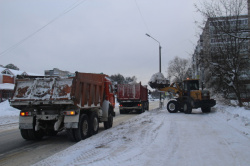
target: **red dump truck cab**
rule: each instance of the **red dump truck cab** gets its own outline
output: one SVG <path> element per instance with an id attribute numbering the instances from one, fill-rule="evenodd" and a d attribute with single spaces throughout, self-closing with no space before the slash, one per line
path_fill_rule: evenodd
<path id="1" fill-rule="evenodd" d="M 31 140 L 41 139 L 44 135 L 54 135 L 65 129 L 70 140 L 75 141 L 79 141 L 97 133 L 99 128 L 99 123 L 103 122 L 106 129 L 111 128 L 113 123 L 113 118 L 115 115 L 114 109 L 115 105 L 115 99 L 111 81 L 110 80 L 107 75 L 102 74 L 82 73 L 76 72 L 74 77 L 67 78 L 53 77 L 34 77 L 36 76 L 20 77 L 16 82 L 13 98 L 10 101 L 10 105 L 20 110 L 19 127 L 21 134 L 24 139 Z"/>
<path id="2" fill-rule="evenodd" d="M 141 83 L 134 83 L 132 84 L 118 84 L 117 87 L 117 101 L 119 102 L 119 106 L 120 114 L 124 114 L 128 113 L 132 111 L 136 111 L 137 113 L 141 113 L 149 109 L 148 96 L 148 90 L 146 86 L 142 86 Z"/>

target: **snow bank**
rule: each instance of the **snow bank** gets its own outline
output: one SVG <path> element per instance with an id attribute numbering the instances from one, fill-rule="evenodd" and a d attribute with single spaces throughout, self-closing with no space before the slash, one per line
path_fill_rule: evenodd
<path id="1" fill-rule="evenodd" d="M 250 136 L 250 110 L 247 110 L 243 107 L 239 107 L 227 106 L 219 104 L 218 104 L 215 106 L 217 113 L 215 117 L 215 118 L 219 120 L 223 120 L 227 122 L 227 124 L 231 126 L 232 127 L 236 128 L 242 132 L 243 134 L 248 135 Z"/>
<path id="2" fill-rule="evenodd" d="M 232 114 L 228 114 L 229 118 L 235 119 L 241 123 L 243 119 L 237 119 L 237 114 L 249 120 L 250 114 L 243 109 L 219 105 L 209 114 L 202 114 L 200 109 L 194 109 L 193 114 L 189 115 L 181 113 L 172 114 L 168 113 L 166 109 L 149 111 L 132 118 L 128 121 L 108 130 L 102 132 L 78 143 L 50 157 L 35 164 L 34 166 L 66 166 L 77 165 L 100 166 L 104 165 L 125 166 L 146 166 L 163 166 L 168 165 L 172 166 L 179 165 L 191 165 L 195 166 L 202 165 L 236 165 L 247 165 L 250 161 L 247 156 L 250 152 L 244 153 L 247 151 L 249 143 L 250 126 L 238 125 L 238 123 L 231 123 L 235 130 L 234 132 L 227 124 L 228 120 L 224 113 L 233 112 Z M 236 146 L 227 145 L 227 141 L 239 141 L 239 136 L 243 143 Z M 243 151 L 233 157 L 231 151 Z M 224 157 L 216 157 L 216 155 L 222 156 Z M 231 134 L 236 132 L 236 135 Z M 242 130 L 242 133 L 237 132 Z"/>
<path id="3" fill-rule="evenodd" d="M 8 99 L 7 101 L 5 101 L 1 103 L 0 104 L 0 131 L 3 131 L 15 128 L 18 128 L 19 114 L 20 111 L 19 110 L 14 108 L 10 106 Z"/>
<path id="4" fill-rule="evenodd" d="M 19 112 L 21 111 L 10 106 L 9 101 L 7 100 L 1 103 L 0 104 L 0 116 L 1 118 L 9 116 L 19 116 Z M 1 120 L 0 123 L 1 125 Z"/>

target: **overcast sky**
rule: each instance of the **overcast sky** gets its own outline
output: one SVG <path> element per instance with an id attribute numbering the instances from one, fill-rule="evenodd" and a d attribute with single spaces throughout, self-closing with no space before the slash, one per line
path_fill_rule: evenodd
<path id="1" fill-rule="evenodd" d="M 194 21 L 201 21 L 201 16 L 195 11 L 194 4 L 197 0 L 89 0 L 0 0 L 0 64 L 5 65 L 12 63 L 24 71 L 43 74 L 45 70 L 49 70 L 55 68 L 72 72 L 79 71 L 79 72 L 104 73 L 110 75 L 119 73 L 125 76 L 136 76 L 143 84 L 147 84 L 153 74 L 159 71 L 159 46 L 157 42 L 145 35 L 147 33 L 159 41 L 162 47 L 162 73 L 166 76 L 166 72 L 169 60 L 172 60 L 176 56 L 186 58 L 190 58 L 198 39 L 196 35 L 199 31 Z"/>

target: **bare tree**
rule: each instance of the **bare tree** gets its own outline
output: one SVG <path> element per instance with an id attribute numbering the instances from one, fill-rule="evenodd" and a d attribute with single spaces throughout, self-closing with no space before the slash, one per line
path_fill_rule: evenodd
<path id="1" fill-rule="evenodd" d="M 249 80 L 250 76 L 249 70 L 250 72 L 249 42 L 248 21 L 247 8 L 247 0 L 211 0 L 209 1 L 203 1 L 200 6 L 196 5 L 197 10 L 207 19 L 205 26 L 203 30 L 203 49 L 205 61 L 208 67 L 206 73 L 209 73 L 212 79 L 208 82 L 217 90 L 224 93 L 226 97 L 234 96 L 238 99 L 239 106 L 242 106 L 242 98 L 248 97 L 243 93 L 246 86 L 247 79 Z"/>
<path id="2" fill-rule="evenodd" d="M 167 69 L 168 77 L 170 78 L 175 82 L 180 82 L 184 80 L 185 78 L 186 80 L 186 74 L 188 70 L 189 64 L 187 59 L 181 58 L 176 56 L 173 60 L 169 61 L 168 70 Z"/>

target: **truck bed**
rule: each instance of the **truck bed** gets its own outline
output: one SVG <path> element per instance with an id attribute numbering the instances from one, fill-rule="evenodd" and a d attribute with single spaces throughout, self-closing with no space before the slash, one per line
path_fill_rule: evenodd
<path id="1" fill-rule="evenodd" d="M 131 100 L 136 101 L 146 101 L 148 100 L 148 96 L 147 87 L 142 86 L 141 83 L 136 83 L 132 84 L 119 84 L 117 89 L 117 100 L 120 101 L 127 101 Z"/>
<path id="2" fill-rule="evenodd" d="M 29 77 L 17 80 L 14 91 L 14 95 L 10 101 L 12 106 L 16 107 L 26 105 L 49 105 L 54 104 L 52 105 L 58 104 L 62 105 L 66 104 L 75 105 L 80 108 L 96 107 L 100 107 L 103 101 L 104 87 L 104 80 L 106 75 L 101 74 L 79 73 L 77 72 L 75 77 L 68 78 L 52 77 Z"/>

